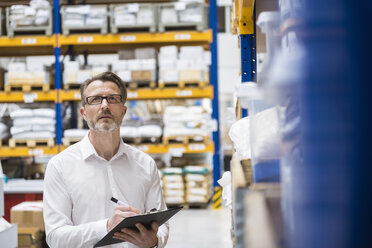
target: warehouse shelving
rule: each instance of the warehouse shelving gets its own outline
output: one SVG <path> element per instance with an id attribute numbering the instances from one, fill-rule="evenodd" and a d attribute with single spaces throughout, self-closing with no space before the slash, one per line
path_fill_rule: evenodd
<path id="1" fill-rule="evenodd" d="M 195 88 L 191 87 L 181 88 L 150 89 L 146 89 L 128 90 L 128 100 L 143 100 L 166 99 L 177 99 L 206 98 L 213 99 L 213 86 L 209 85 L 204 88 Z M 27 103 L 38 102 L 57 102 L 57 95 L 55 90 L 51 90 L 49 91 L 42 91 L 20 92 L 0 92 L 0 103 L 13 102 L 23 102 Z M 59 95 L 61 101 L 80 101 L 81 98 L 79 90 L 60 90 Z"/>
<path id="2" fill-rule="evenodd" d="M 170 154 L 178 153 L 214 153 L 214 146 L 213 142 L 203 144 L 205 143 L 178 144 L 172 144 L 168 145 L 160 144 L 148 144 L 132 145 L 143 151 L 150 154 L 159 154 L 172 153 Z M 25 157 L 29 156 L 50 155 L 54 155 L 61 151 L 67 147 L 62 146 L 59 148 L 58 146 L 48 147 L 33 147 L 35 148 L 21 147 L 10 148 L 3 145 L 0 150 L 0 157 Z"/>

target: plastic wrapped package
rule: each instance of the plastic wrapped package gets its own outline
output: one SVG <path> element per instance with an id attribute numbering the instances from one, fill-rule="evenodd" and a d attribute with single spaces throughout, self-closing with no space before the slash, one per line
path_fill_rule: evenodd
<path id="1" fill-rule="evenodd" d="M 250 126 L 250 122 L 249 117 L 246 117 L 239 120 L 232 125 L 229 132 L 229 136 L 234 143 L 234 147 L 239 160 L 248 159 L 252 158 L 251 157 L 251 153 Z"/>
<path id="2" fill-rule="evenodd" d="M 244 83 L 239 87 L 237 94 L 241 102 L 242 107 L 248 108 L 250 124 L 250 141 L 253 172 L 253 178 L 254 182 L 280 182 L 280 139 L 278 113 L 276 108 L 274 108 L 272 104 L 267 103 L 264 99 L 262 90 L 254 83 Z"/>
<path id="3" fill-rule="evenodd" d="M 120 129 L 120 136 L 124 138 L 134 138 L 139 137 L 137 129 L 137 127 L 129 126 L 121 126 Z"/>
<path id="4" fill-rule="evenodd" d="M 177 12 L 173 7 L 169 7 L 167 8 L 162 8 L 161 10 L 160 17 L 161 23 L 178 23 L 178 17 Z"/>
<path id="5" fill-rule="evenodd" d="M 140 138 L 141 137 L 161 137 L 162 133 L 162 128 L 160 126 L 156 125 L 145 125 L 137 128 L 137 132 Z"/>
<path id="6" fill-rule="evenodd" d="M 198 23 L 202 22 L 203 14 L 203 9 L 200 5 L 188 4 L 186 9 L 182 11 L 179 12 L 179 20 L 182 24 L 182 22 L 187 23 Z"/>
<path id="7" fill-rule="evenodd" d="M 82 138 L 87 134 L 89 130 L 87 129 L 68 129 L 64 130 L 64 137 L 67 138 Z"/>
<path id="8" fill-rule="evenodd" d="M 9 134 L 7 125 L 1 122 L 0 123 L 0 139 L 4 139 L 9 137 Z"/>

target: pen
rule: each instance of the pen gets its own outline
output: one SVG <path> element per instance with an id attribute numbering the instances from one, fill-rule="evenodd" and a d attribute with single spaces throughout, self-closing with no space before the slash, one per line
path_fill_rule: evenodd
<path id="1" fill-rule="evenodd" d="M 123 202 L 113 197 L 111 197 L 111 201 L 115 202 L 116 204 L 123 205 L 128 205 Z"/>

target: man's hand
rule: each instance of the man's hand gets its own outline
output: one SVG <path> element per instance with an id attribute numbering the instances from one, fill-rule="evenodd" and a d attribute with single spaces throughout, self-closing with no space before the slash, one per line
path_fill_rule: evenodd
<path id="1" fill-rule="evenodd" d="M 130 216 L 134 216 L 139 214 L 140 212 L 139 210 L 133 207 L 120 205 L 117 205 L 114 210 L 114 212 L 112 216 L 108 219 L 107 224 L 107 229 L 108 233 L 110 231 L 125 218 Z"/>
<path id="2" fill-rule="evenodd" d="M 138 223 L 136 225 L 138 231 L 126 228 L 121 229 L 121 232 L 115 232 L 113 238 L 125 241 L 127 241 L 141 248 L 148 248 L 156 246 L 158 243 L 157 233 L 158 229 L 158 225 L 155 221 L 151 225 L 151 229 L 146 229 L 142 224 Z"/>

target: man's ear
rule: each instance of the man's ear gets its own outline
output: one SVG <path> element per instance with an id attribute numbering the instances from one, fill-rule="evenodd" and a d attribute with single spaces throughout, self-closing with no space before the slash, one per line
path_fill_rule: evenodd
<path id="1" fill-rule="evenodd" d="M 122 115 L 122 119 L 123 119 L 127 111 L 127 106 L 124 106 L 123 114 Z"/>
<path id="2" fill-rule="evenodd" d="M 87 121 L 84 107 L 81 107 L 80 109 L 80 113 L 82 117 L 83 117 L 85 121 Z"/>

